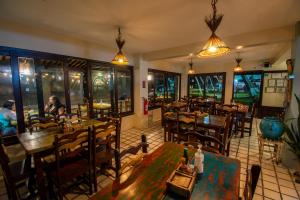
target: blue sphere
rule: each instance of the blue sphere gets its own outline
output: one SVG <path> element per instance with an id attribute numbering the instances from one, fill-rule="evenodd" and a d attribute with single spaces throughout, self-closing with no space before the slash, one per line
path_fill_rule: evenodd
<path id="1" fill-rule="evenodd" d="M 284 131 L 284 126 L 281 120 L 275 117 L 264 117 L 261 121 L 260 126 L 259 126 L 263 136 L 266 138 L 274 140 L 278 140 L 282 135 Z"/>

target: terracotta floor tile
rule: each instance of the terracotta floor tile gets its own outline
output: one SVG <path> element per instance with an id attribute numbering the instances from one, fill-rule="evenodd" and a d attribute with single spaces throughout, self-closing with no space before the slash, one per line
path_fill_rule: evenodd
<path id="1" fill-rule="evenodd" d="M 264 188 L 264 196 L 271 199 L 277 200 L 281 200 L 281 197 L 279 192 L 275 192 L 271 190 Z"/>
<path id="2" fill-rule="evenodd" d="M 280 186 L 280 189 L 281 193 L 294 197 L 298 197 L 297 191 L 294 189 L 292 189 L 288 187 Z"/>

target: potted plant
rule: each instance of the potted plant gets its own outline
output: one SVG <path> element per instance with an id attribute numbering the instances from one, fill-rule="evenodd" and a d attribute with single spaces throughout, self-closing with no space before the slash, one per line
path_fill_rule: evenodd
<path id="1" fill-rule="evenodd" d="M 292 152 L 296 155 L 298 159 L 299 165 L 300 167 L 300 116 L 299 118 L 300 112 L 300 101 L 299 97 L 295 95 L 296 101 L 297 99 L 298 109 L 298 117 L 288 121 L 285 125 L 285 130 L 286 134 L 284 138 L 284 140 L 289 146 Z M 300 171 L 298 166 L 298 171 L 294 173 L 296 183 L 300 183 Z"/>

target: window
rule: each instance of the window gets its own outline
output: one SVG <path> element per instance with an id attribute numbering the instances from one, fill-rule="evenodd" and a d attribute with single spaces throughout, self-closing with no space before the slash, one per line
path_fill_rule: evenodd
<path id="1" fill-rule="evenodd" d="M 259 103 L 261 95 L 261 89 L 262 81 L 263 75 L 262 77 L 262 72 L 246 72 L 244 73 L 236 73 L 234 74 L 233 93 L 233 97 L 234 101 L 250 105 L 255 102 Z"/>
<path id="2" fill-rule="evenodd" d="M 21 57 L 20 56 L 18 60 L 19 62 L 19 67 L 20 79 L 21 87 L 22 99 L 24 111 L 24 116 L 27 117 L 28 113 L 34 114 L 38 114 L 38 105 L 37 98 L 36 79 L 36 75 L 34 61 L 32 58 Z"/>
<path id="3" fill-rule="evenodd" d="M 7 101 L 8 100 L 14 100 L 13 90 L 12 81 L 12 76 L 10 62 L 10 57 L 8 56 L 4 56 L 0 55 L 0 107 L 2 107 L 3 103 Z"/>
<path id="4" fill-rule="evenodd" d="M 48 103 L 48 100 L 50 96 L 54 96 L 58 97 L 58 98 L 62 104 L 66 105 L 65 95 L 64 78 L 64 74 L 63 70 L 62 63 L 58 62 L 59 63 L 53 62 L 54 64 L 46 64 L 47 62 L 42 62 L 43 64 L 39 66 L 38 67 L 38 72 L 40 72 L 43 96 L 43 103 L 44 105 Z M 38 81 L 36 85 L 40 84 Z M 52 63 L 52 62 L 48 62 L 50 63 Z"/>
<path id="5" fill-rule="evenodd" d="M 150 69 L 148 71 L 148 90 L 149 108 L 155 108 L 161 106 L 163 102 L 170 102 L 178 100 L 180 97 L 180 84 L 181 78 L 180 74 L 169 72 Z"/>
<path id="6" fill-rule="evenodd" d="M 131 112 L 132 110 L 132 98 L 131 100 L 132 94 L 132 86 L 131 88 L 132 81 L 131 74 L 132 74 L 130 69 L 118 69 L 117 72 L 117 85 L 118 91 L 117 89 L 118 95 L 117 93 L 118 101 L 118 112 L 121 113 Z"/>
<path id="7" fill-rule="evenodd" d="M 216 101 L 221 102 L 225 101 L 224 100 L 225 86 L 226 73 L 213 73 L 209 74 L 201 74 L 189 75 L 188 84 L 188 92 L 189 96 L 194 97 L 201 97 L 205 98 L 212 97 L 216 99 Z"/>
<path id="8" fill-rule="evenodd" d="M 180 76 L 178 75 L 172 74 L 168 74 L 167 77 L 167 94 L 166 98 L 167 102 L 171 102 L 175 101 L 179 99 L 180 80 Z"/>
<path id="9" fill-rule="evenodd" d="M 69 71 L 69 89 L 70 93 L 71 109 L 76 109 L 78 108 L 78 104 L 82 104 L 84 99 L 84 74 L 83 72 Z"/>

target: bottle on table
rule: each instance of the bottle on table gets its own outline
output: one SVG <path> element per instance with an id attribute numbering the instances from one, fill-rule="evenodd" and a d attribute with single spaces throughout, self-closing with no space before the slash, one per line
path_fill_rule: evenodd
<path id="1" fill-rule="evenodd" d="M 194 167 L 197 173 L 197 176 L 200 177 L 201 177 L 202 173 L 203 175 L 204 169 L 204 155 L 201 149 L 202 147 L 202 145 L 198 145 L 198 149 L 196 153 L 195 154 Z"/>

